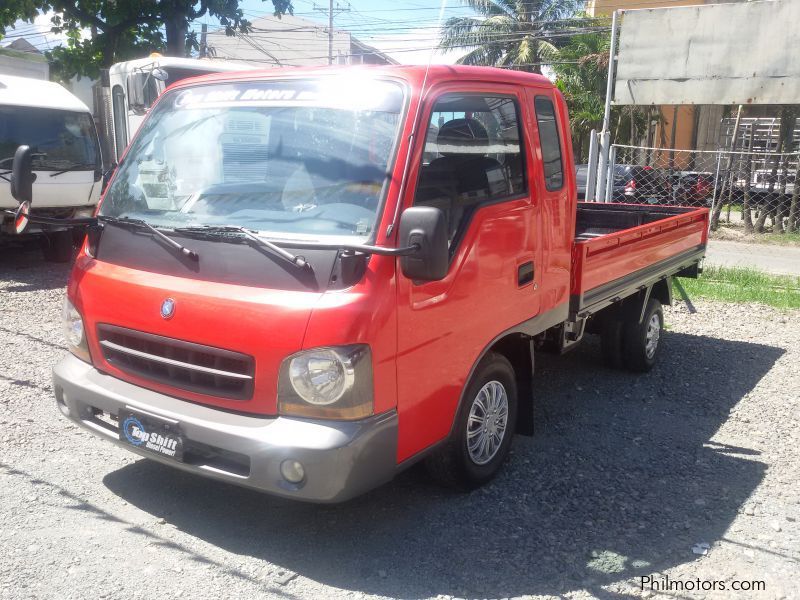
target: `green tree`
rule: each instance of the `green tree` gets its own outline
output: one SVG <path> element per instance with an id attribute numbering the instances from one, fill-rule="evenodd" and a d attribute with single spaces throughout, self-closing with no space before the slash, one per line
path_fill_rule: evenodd
<path id="1" fill-rule="evenodd" d="M 175 56 L 185 56 L 198 46 L 190 25 L 194 20 L 207 16 L 217 18 L 231 36 L 237 31 L 248 32 L 250 24 L 239 7 L 240 0 L 4 0 L 0 6 L 0 37 L 18 20 L 31 22 L 38 14 L 52 12 L 51 32 L 66 35 L 67 42 L 53 50 L 48 56 L 54 63 L 54 71 L 59 77 L 69 78 L 75 75 L 97 76 L 100 68 L 156 50 Z M 271 0 L 276 17 L 293 11 L 291 0 Z M 83 35 L 86 29 L 92 33 L 86 40 Z"/>
<path id="2" fill-rule="evenodd" d="M 529 72 L 540 73 L 545 56 L 551 54 L 557 46 L 553 33 L 564 29 L 565 25 L 583 3 L 578 0 L 461 0 L 478 14 L 473 17 L 454 17 L 447 20 L 442 27 L 439 48 L 443 50 L 464 49 L 467 53 L 458 60 L 460 64 L 510 67 Z"/>
<path id="3" fill-rule="evenodd" d="M 589 134 L 592 129 L 600 130 L 603 118 L 610 40 L 610 36 L 602 33 L 588 33 L 570 37 L 564 47 L 549 55 L 552 70 L 555 76 L 555 83 L 564 96 L 569 110 L 574 149 L 580 162 L 589 144 Z"/>

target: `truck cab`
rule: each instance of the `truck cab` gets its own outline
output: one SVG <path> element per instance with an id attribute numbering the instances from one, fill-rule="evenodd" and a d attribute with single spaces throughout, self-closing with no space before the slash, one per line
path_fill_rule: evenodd
<path id="1" fill-rule="evenodd" d="M 587 333 L 601 333 L 609 364 L 641 371 L 654 367 L 662 345 L 663 305 L 671 300 L 671 277 L 696 275 L 706 244 L 707 209 L 577 203 L 567 111 L 561 94 L 542 76 L 489 68 L 436 66 L 304 69 L 220 74 L 178 82 L 157 99 L 113 176 L 70 278 L 64 315 L 70 354 L 54 368 L 57 406 L 68 419 L 134 452 L 191 472 L 299 500 L 342 502 L 392 478 L 396 473 L 422 459 L 440 480 L 467 490 L 489 481 L 502 467 L 515 433 L 533 433 L 534 351 L 568 351 Z"/>
<path id="2" fill-rule="evenodd" d="M 198 59 L 175 57 L 165 57 L 158 53 L 152 53 L 149 57 L 116 63 L 108 70 L 111 110 L 110 129 L 106 134 L 116 162 L 120 159 L 125 149 L 143 121 L 146 114 L 160 94 L 170 85 L 187 78 L 218 72 L 232 72 L 253 69 L 245 63 L 210 59 Z"/>
<path id="3" fill-rule="evenodd" d="M 35 177 L 34 192 L 37 199 L 35 214 L 53 219 L 53 223 L 30 228 L 27 232 L 40 235 L 45 257 L 51 260 L 63 262 L 72 259 L 72 234 L 66 224 L 68 219 L 92 215 L 100 197 L 102 161 L 97 133 L 91 111 L 76 97 L 57 83 L 27 78 L 0 75 L 0 209 L 7 210 L 14 208 L 17 204 L 11 194 L 9 179 L 14 154 L 18 146 L 27 144 L 33 151 L 32 166 Z M 10 219 L 5 217 L 4 229 L 8 228 Z"/>

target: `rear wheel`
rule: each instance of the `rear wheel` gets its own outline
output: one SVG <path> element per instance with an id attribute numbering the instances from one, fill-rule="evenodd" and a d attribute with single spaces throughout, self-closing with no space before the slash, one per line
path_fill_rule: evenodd
<path id="1" fill-rule="evenodd" d="M 623 324 L 623 338 L 622 342 L 623 362 L 624 366 L 632 371 L 647 372 L 655 365 L 660 351 L 664 319 L 662 306 L 659 300 L 650 297 L 647 304 L 642 321 L 638 321 L 638 314 L 634 316 L 633 312 L 629 312 L 630 318 Z"/>
<path id="2" fill-rule="evenodd" d="M 509 453 L 516 424 L 518 406 L 516 381 L 513 367 L 505 357 L 496 353 L 490 353 L 482 361 L 468 385 L 454 425 L 454 430 L 449 440 L 425 461 L 428 470 L 436 480 L 446 485 L 464 490 L 471 490 L 486 483 L 496 476 Z"/>
<path id="3" fill-rule="evenodd" d="M 73 254 L 73 235 L 70 230 L 45 233 L 42 237 L 42 251 L 44 259 L 49 262 L 65 263 L 71 261 Z"/>

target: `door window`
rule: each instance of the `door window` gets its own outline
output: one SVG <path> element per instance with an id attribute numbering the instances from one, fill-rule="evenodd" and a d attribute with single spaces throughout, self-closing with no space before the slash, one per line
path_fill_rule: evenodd
<path id="1" fill-rule="evenodd" d="M 519 111 L 516 101 L 512 97 L 471 94 L 445 94 L 436 101 L 428 124 L 423 159 L 414 201 L 415 205 L 437 207 L 443 211 L 449 227 L 450 248 L 454 248 L 457 240 L 463 233 L 476 209 L 483 205 L 518 197 L 526 192 L 526 184 L 519 123 Z"/>
<path id="2" fill-rule="evenodd" d="M 127 145 L 127 113 L 125 105 L 125 95 L 122 86 L 116 85 L 112 91 L 113 113 L 113 121 L 116 151 L 116 156 L 119 161 Z"/>
<path id="3" fill-rule="evenodd" d="M 534 101 L 539 133 L 540 144 L 542 151 L 545 184 L 548 191 L 555 191 L 561 189 L 563 185 L 563 167 L 558 127 L 553 102 L 546 96 L 537 96 Z"/>

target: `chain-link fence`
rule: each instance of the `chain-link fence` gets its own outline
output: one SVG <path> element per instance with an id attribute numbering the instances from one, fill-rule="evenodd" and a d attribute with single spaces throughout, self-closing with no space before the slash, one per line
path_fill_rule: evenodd
<path id="1" fill-rule="evenodd" d="M 799 188 L 795 185 L 800 153 L 778 153 L 727 151 L 695 151 L 615 145 L 611 149 L 609 170 L 604 197 L 607 201 L 662 205 L 706 206 L 712 209 L 712 226 L 716 227 L 720 221 L 742 226 L 748 231 L 797 231 L 800 224 Z M 579 185 L 584 179 L 580 173 L 587 167 L 579 167 Z M 588 193 L 585 197 L 592 199 L 596 194 Z"/>

